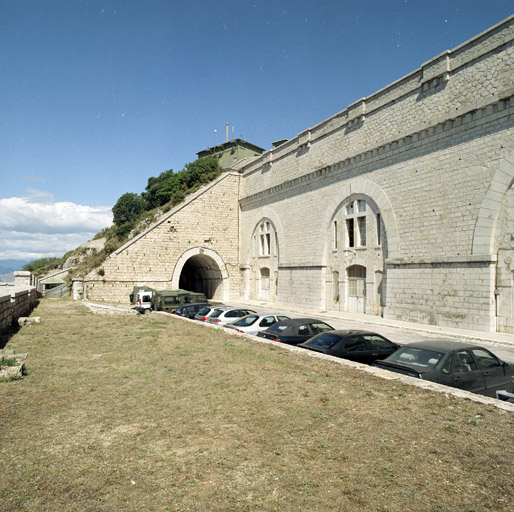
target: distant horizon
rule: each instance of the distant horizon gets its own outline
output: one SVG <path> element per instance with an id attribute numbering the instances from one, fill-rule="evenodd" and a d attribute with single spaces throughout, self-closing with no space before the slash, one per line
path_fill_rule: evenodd
<path id="1" fill-rule="evenodd" d="M 5 260 L 0 260 L 0 278 L 5 275 L 12 273 L 16 271 L 21 271 L 23 266 L 35 260 L 28 260 L 22 259 L 18 260 L 14 259 L 7 259 Z"/>
<path id="2" fill-rule="evenodd" d="M 0 283 L 5 283 L 9 284 L 10 283 L 14 283 L 15 278 L 14 277 L 14 272 L 9 272 L 11 273 L 1 274 L 0 275 Z M 1 292 L 1 288 L 0 290 Z"/>

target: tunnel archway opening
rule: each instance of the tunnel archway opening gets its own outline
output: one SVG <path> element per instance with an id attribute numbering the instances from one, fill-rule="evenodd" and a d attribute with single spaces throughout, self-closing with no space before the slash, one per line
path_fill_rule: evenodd
<path id="1" fill-rule="evenodd" d="M 179 281 L 179 288 L 195 292 L 204 293 L 207 299 L 222 299 L 223 278 L 221 271 L 216 261 L 208 255 L 202 254 L 198 254 L 189 258 L 184 264 L 181 271 Z"/>

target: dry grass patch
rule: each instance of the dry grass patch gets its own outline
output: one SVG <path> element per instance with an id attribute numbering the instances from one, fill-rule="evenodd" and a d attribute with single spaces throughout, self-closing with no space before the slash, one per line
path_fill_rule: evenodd
<path id="1" fill-rule="evenodd" d="M 23 380 L 0 384 L 0 510 L 77 511 L 89 510 L 256 511 L 340 510 L 345 511 L 505 511 L 513 509 L 513 415 L 494 408 L 387 381 L 333 363 L 291 353 L 280 348 L 161 315 L 120 316 L 94 315 L 81 305 L 64 299 L 45 299 L 34 312 L 43 322 L 39 325 L 22 327 L 6 347 L 30 354 L 26 365 L 29 373 Z"/>

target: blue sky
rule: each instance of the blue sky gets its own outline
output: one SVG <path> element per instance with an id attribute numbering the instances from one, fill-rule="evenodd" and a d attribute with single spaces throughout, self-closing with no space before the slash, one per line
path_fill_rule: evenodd
<path id="1" fill-rule="evenodd" d="M 124 192 L 143 192 L 149 178 L 169 169 L 180 170 L 201 150 L 225 140 L 225 125 L 230 122 L 230 138 L 240 137 L 268 150 L 272 141 L 292 137 L 419 67 L 437 54 L 458 45 L 514 13 L 513 0 L 342 0 L 296 1 L 104 0 L 0 0 L 0 259 L 31 259 L 62 254 L 87 240 L 111 222 L 110 208 Z"/>

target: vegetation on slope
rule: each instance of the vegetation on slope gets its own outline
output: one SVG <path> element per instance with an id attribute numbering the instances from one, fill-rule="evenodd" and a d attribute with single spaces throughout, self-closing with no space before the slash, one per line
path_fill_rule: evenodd
<path id="1" fill-rule="evenodd" d="M 127 192 L 120 197 L 112 209 L 113 213 L 113 225 L 97 234 L 94 239 L 106 239 L 104 249 L 100 251 L 81 247 L 67 253 L 62 258 L 44 258 L 36 260 L 24 266 L 22 270 L 27 270 L 38 276 L 45 275 L 55 269 L 61 268 L 72 257 L 74 270 L 70 274 L 70 278 L 78 275 L 83 276 L 95 268 L 100 267 L 103 261 L 118 248 L 145 229 L 161 215 L 180 203 L 190 194 L 194 192 L 203 185 L 217 178 L 225 169 L 219 166 L 218 160 L 213 157 L 205 157 L 184 165 L 184 169 L 178 172 L 171 170 L 164 171 L 158 177 L 150 177 L 144 192 L 140 194 Z"/>
<path id="2" fill-rule="evenodd" d="M 45 273 L 53 269 L 59 268 L 60 265 L 62 265 L 64 257 L 48 257 L 44 258 L 38 259 L 26 264 L 22 268 L 23 270 L 32 272 L 33 274 L 38 275 Z"/>

